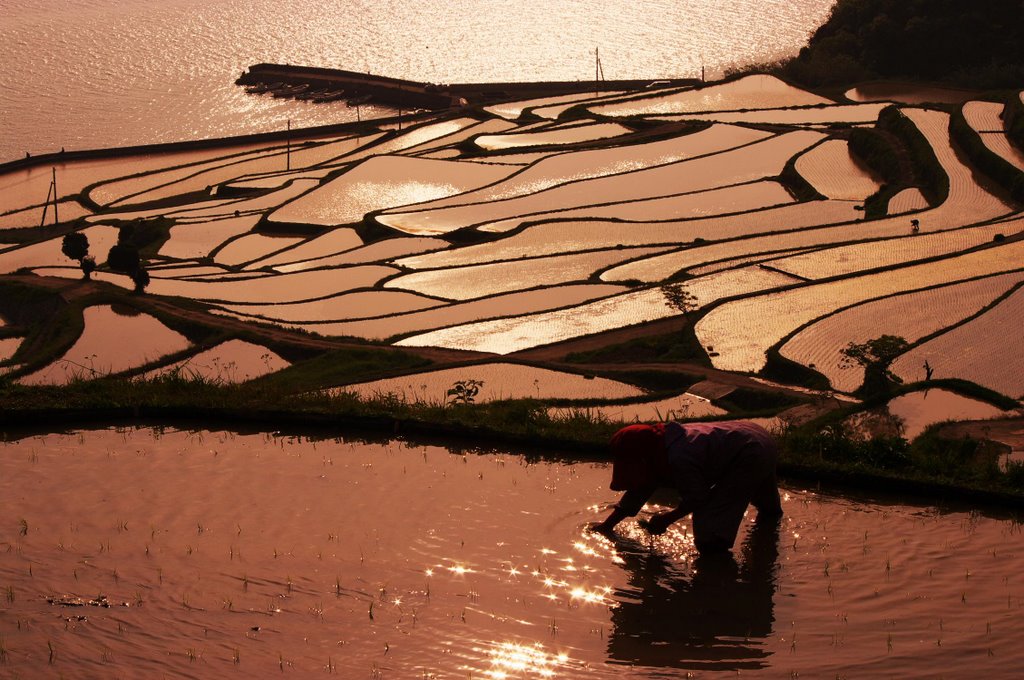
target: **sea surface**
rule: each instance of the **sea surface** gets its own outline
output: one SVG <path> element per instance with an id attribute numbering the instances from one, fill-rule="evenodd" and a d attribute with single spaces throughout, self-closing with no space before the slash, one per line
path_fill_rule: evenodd
<path id="1" fill-rule="evenodd" d="M 719 77 L 727 67 L 774 59 L 795 53 L 826 17 L 835 0 L 556 0 L 465 0 L 457 5 L 437 0 L 247 0 L 1 0 L 0 5 L 0 162 L 34 153 L 217 137 L 280 129 L 355 120 L 356 111 L 341 103 L 321 105 L 248 95 L 233 82 L 251 63 L 270 62 L 341 68 L 437 83 L 593 79 L 597 48 L 606 79 L 696 77 L 704 66 L 708 78 Z M 385 114 L 385 110 L 363 107 L 361 116 Z"/>

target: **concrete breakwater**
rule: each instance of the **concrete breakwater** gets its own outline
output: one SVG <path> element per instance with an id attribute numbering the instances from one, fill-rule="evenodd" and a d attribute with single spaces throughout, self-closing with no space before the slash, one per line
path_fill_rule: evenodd
<path id="1" fill-rule="evenodd" d="M 428 83 L 337 69 L 261 63 L 252 66 L 235 81 L 238 85 L 251 86 L 278 84 L 282 86 L 307 86 L 302 90 L 344 91 L 346 98 L 357 100 L 368 97 L 379 104 L 411 108 L 439 109 L 486 104 L 509 100 L 559 96 L 573 93 L 602 92 L 642 89 L 656 83 L 661 86 L 682 86 L 700 84 L 699 80 L 692 79 L 646 80 L 624 80 L 442 84 Z"/>

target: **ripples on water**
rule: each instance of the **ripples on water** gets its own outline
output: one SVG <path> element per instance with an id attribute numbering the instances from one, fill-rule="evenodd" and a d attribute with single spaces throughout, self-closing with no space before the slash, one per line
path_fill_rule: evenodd
<path id="1" fill-rule="evenodd" d="M 709 77 L 718 76 L 727 65 L 770 59 L 795 52 L 826 16 L 833 0 L 653 0 L 644 4 L 619 0 L 561 0 L 557 3 L 524 3 L 511 0 L 468 0 L 456 6 L 436 0 L 412 3 L 395 0 L 258 0 L 167 0 L 158 4 L 136 0 L 4 0 L 0 32 L 0 116 L 8 130 L 0 139 L 0 160 L 47 151 L 167 141 L 283 129 L 287 120 L 300 127 L 352 120 L 356 114 L 342 103 L 320 105 L 248 95 L 232 82 L 249 65 L 263 61 L 343 68 L 434 82 L 454 82 L 592 79 L 595 47 L 600 47 L 605 78 L 698 77 L 703 59 Z M 382 111 L 364 107 L 363 116 Z"/>
<path id="2" fill-rule="evenodd" d="M 732 558 L 695 557 L 687 520 L 652 542 L 632 519 L 620 525 L 618 544 L 584 530 L 613 501 L 607 464 L 551 462 L 507 453 L 469 453 L 400 441 L 377 443 L 223 431 L 186 431 L 168 427 L 85 431 L 20 438 L 7 433 L 0 456 L 0 677 L 185 677 L 222 678 L 335 675 L 346 678 L 647 678 L 734 677 L 761 669 L 763 677 L 1017 677 L 1024 661 L 1019 622 L 1024 596 L 1018 519 L 846 498 L 786 489 L 782 526 L 744 526 Z"/>

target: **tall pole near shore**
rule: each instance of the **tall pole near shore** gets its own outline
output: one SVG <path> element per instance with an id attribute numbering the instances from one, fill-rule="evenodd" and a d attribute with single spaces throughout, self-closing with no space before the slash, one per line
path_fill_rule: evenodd
<path id="1" fill-rule="evenodd" d="M 52 167 L 52 181 L 54 204 L 54 213 L 55 225 L 59 223 L 58 212 L 58 198 L 56 176 L 56 171 L 55 167 Z"/>
<path id="2" fill-rule="evenodd" d="M 287 119 L 287 125 L 286 148 L 286 170 L 290 172 L 290 119 Z"/>

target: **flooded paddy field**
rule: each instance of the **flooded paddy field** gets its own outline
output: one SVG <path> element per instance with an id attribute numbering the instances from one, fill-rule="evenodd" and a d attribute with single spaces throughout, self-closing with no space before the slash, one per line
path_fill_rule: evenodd
<path id="1" fill-rule="evenodd" d="M 1005 189 L 986 179 L 951 139 L 949 111 L 922 104 L 857 103 L 853 96 L 828 99 L 762 74 L 687 88 L 653 85 L 641 91 L 591 93 L 496 103 L 488 107 L 371 120 L 325 132 L 294 130 L 290 139 L 96 159 L 67 157 L 0 174 L 0 283 L 52 292 L 63 316 L 6 311 L 0 372 L 18 384 L 57 384 L 107 375 L 155 376 L 184 366 L 210 381 L 230 365 L 237 376 L 271 383 L 283 372 L 293 393 L 376 384 L 422 385 L 456 365 L 494 362 L 500 355 L 536 353 L 543 357 L 517 378 L 502 375 L 485 381 L 494 394 L 532 398 L 530 370 L 572 370 L 575 350 L 610 334 L 629 342 L 681 329 L 694 352 L 667 362 L 672 370 L 763 374 L 774 351 L 804 368 L 819 387 L 853 395 L 863 382 L 863 368 L 841 369 L 846 346 L 894 332 L 910 343 L 892 373 L 910 384 L 921 380 L 926 362 L 940 379 L 964 379 L 1010 400 L 1024 393 L 1015 343 L 1004 341 L 1022 313 L 1017 298 L 993 304 L 1021 280 L 1022 214 Z M 935 156 L 929 170 L 947 190 L 939 190 L 920 167 L 894 187 L 856 154 L 853 126 L 882 127 L 894 116 Z M 684 383 L 654 394 L 641 384 L 629 384 L 648 403 L 624 406 L 618 387 L 592 381 L 587 406 L 595 418 L 625 422 L 685 411 L 690 418 L 737 416 L 736 410 L 686 396 Z M 333 349 L 366 345 L 415 355 L 421 369 L 380 368 L 320 381 L 307 365 Z M 1007 139 L 1000 103 L 968 99 L 963 112 L 979 135 Z M 111 254 L 124 243 L 137 253 L 144 282 L 119 264 Z M 84 240 L 97 268 L 80 284 L 86 258 L 65 247 L 68 235 Z M 93 319 L 115 299 L 126 302 L 132 315 Z M 675 286 L 687 301 L 681 308 L 665 294 Z M 58 220 L 47 194 L 55 178 Z M 644 362 L 625 349 L 621 360 Z"/>
<path id="2" fill-rule="evenodd" d="M 621 525 L 616 543 L 585 530 L 614 499 L 606 463 L 557 461 L 521 452 L 477 452 L 411 442 L 145 427 L 90 430 L 31 436 L 10 433 L 0 448 L 0 558 L 2 673 L 8 677 L 284 677 L 469 678 L 906 677 L 1015 677 L 1024 662 L 1017 634 L 1023 601 L 1019 520 L 994 512 L 938 507 L 896 499 L 850 498 L 783 484 L 785 517 L 777 528 L 746 521 L 731 557 L 713 560 L 695 555 L 686 520 L 652 542 L 632 520 Z"/>

